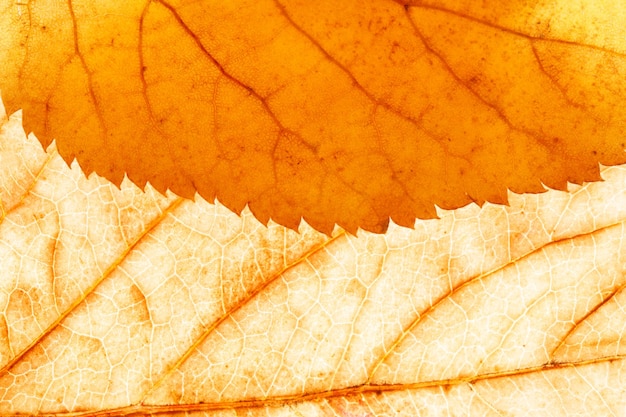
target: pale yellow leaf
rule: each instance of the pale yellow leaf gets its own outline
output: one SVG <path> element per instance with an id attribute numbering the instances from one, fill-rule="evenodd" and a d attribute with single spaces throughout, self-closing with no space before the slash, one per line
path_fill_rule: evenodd
<path id="1" fill-rule="evenodd" d="M 360 231 L 356 237 L 337 228 L 330 237 L 302 224 L 298 232 L 273 224 L 262 226 L 247 209 L 240 218 L 222 206 L 161 195 L 149 188 L 144 193 L 126 180 L 119 189 L 95 175 L 86 178 L 75 163 L 69 168 L 52 145 L 45 153 L 34 136 L 25 137 L 18 113 L 7 119 L 3 114 L 0 140 L 0 414 L 107 415 L 391 416 L 440 415 L 498 416 L 625 415 L 626 251 L 626 166 L 602 169 L 605 181 L 537 195 L 509 195 L 510 206 L 486 205 L 439 212 L 441 219 L 416 222 L 414 230 L 392 225 L 384 236 Z"/>

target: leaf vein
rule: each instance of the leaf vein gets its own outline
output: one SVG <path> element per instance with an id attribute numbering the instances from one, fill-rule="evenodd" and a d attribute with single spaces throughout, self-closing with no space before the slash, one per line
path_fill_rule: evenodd
<path id="1" fill-rule="evenodd" d="M 72 302 L 65 311 L 61 314 L 42 332 L 6 364 L 0 370 L 0 376 L 4 375 L 47 336 L 56 328 L 61 325 L 62 321 L 72 313 L 78 305 L 80 305 L 88 296 L 94 292 L 98 285 L 113 273 L 121 263 L 144 238 L 153 230 L 173 211 L 184 201 L 181 197 L 171 203 L 161 214 L 150 223 L 140 235 L 138 235 L 134 242 L 125 249 L 111 266 L 106 269 L 99 278 L 94 281 L 81 295 L 81 296 Z"/>
<path id="2" fill-rule="evenodd" d="M 446 380 L 437 380 L 405 384 L 395 384 L 377 385 L 368 383 L 356 386 L 328 391 L 260 399 L 249 399 L 227 402 L 216 402 L 196 404 L 181 404 L 149 405 L 139 404 L 94 412 L 90 411 L 68 412 L 52 414 L 40 414 L 39 417 L 123 417 L 177 413 L 205 412 L 221 410 L 239 410 L 248 408 L 275 407 L 280 407 L 308 401 L 328 401 L 334 398 L 340 398 L 387 392 L 407 391 L 446 386 L 456 386 L 466 384 L 474 384 L 479 382 L 539 373 L 544 373 L 566 369 L 577 369 L 584 366 L 590 365 L 611 363 L 617 361 L 622 361 L 626 360 L 626 355 L 615 355 L 591 360 L 575 362 L 566 364 L 556 364 L 548 363 L 537 366 L 510 371 L 505 371 Z M 15 413 L 6 417 L 24 417 L 30 414 L 20 413 Z"/>
<path id="3" fill-rule="evenodd" d="M 346 231 L 342 231 L 334 236 L 333 236 L 322 244 L 311 249 L 286 266 L 277 273 L 261 283 L 260 285 L 250 291 L 246 297 L 238 302 L 231 308 L 225 312 L 222 316 L 205 329 L 205 331 L 195 340 L 172 366 L 141 396 L 142 403 L 146 401 L 152 393 L 156 391 L 174 372 L 178 370 L 197 349 L 219 326 L 236 312 L 245 306 L 260 293 L 267 288 L 279 278 L 288 270 L 308 260 L 309 257 L 325 249 L 330 245 L 346 235 Z"/>
<path id="4" fill-rule="evenodd" d="M 589 232 L 566 238 L 548 242 L 506 263 L 491 270 L 469 278 L 460 284 L 453 288 L 436 300 L 420 314 L 405 328 L 398 334 L 398 336 L 386 351 L 371 369 L 366 380 L 367 384 L 371 382 L 377 371 L 391 354 L 395 351 L 408 335 L 421 323 L 423 318 L 427 316 L 446 300 L 458 293 L 468 286 L 487 277 L 505 269 L 510 265 L 518 262 L 546 249 L 548 247 L 571 241 L 577 238 L 585 236 L 592 236 L 607 230 L 618 225 L 625 225 L 626 219 L 597 229 Z"/>

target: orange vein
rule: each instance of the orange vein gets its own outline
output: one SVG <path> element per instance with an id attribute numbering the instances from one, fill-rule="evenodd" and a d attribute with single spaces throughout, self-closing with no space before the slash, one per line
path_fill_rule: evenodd
<path id="1" fill-rule="evenodd" d="M 66 310 L 62 313 L 39 335 L 34 339 L 5 365 L 0 370 L 0 376 L 5 374 L 30 351 L 36 346 L 48 335 L 79 305 L 93 292 L 99 284 L 112 274 L 129 254 L 155 227 L 159 225 L 164 218 L 178 207 L 185 200 L 182 198 L 178 198 L 171 203 L 162 213 L 149 223 L 145 230 L 139 235 L 135 239 L 104 272 L 101 276 L 94 281 L 81 295 L 81 296 L 72 302 Z"/>
<path id="2" fill-rule="evenodd" d="M 570 237 L 548 242 L 500 266 L 489 271 L 470 278 L 448 292 L 438 299 L 413 320 L 406 328 L 401 331 L 399 335 L 384 355 L 375 364 L 370 372 L 366 381 L 369 383 L 375 375 L 377 370 L 404 340 L 407 335 L 409 334 L 421 323 L 422 319 L 433 311 L 446 300 L 451 297 L 462 289 L 471 284 L 503 270 L 507 267 L 533 255 L 546 248 L 555 245 L 585 236 L 591 236 L 597 233 L 602 232 L 617 225 L 622 224 L 626 221 L 621 221 L 589 232 Z"/>
<path id="3" fill-rule="evenodd" d="M 405 390 L 414 390 L 438 387 L 447 387 L 465 384 L 473 384 L 483 381 L 533 374 L 534 373 L 556 371 L 564 369 L 576 369 L 583 366 L 626 360 L 626 355 L 615 355 L 595 359 L 563 364 L 548 363 L 532 367 L 497 372 L 474 376 L 464 376 L 452 379 L 428 381 L 413 383 L 380 385 L 368 384 L 321 392 L 282 396 L 264 399 L 246 399 L 238 401 L 191 404 L 146 405 L 140 404 L 106 410 L 40 414 L 39 417 L 122 417 L 177 413 L 205 412 L 228 409 L 232 410 L 249 408 L 272 407 L 279 407 L 307 401 L 318 401 L 324 399 L 338 398 L 358 395 L 373 394 Z M 31 414 L 15 413 L 12 417 L 23 417 Z"/>
<path id="4" fill-rule="evenodd" d="M 558 345 L 554 348 L 550 354 L 551 359 L 552 357 L 553 359 L 557 352 L 565 343 L 569 336 L 575 332 L 580 326 L 583 323 L 590 317 L 598 312 L 604 306 L 610 301 L 614 299 L 616 295 L 622 291 L 626 288 L 626 282 L 621 285 L 617 287 L 604 299 L 599 303 L 589 310 L 585 315 L 575 322 L 572 326 L 567 332 L 561 339 Z"/>
<path id="5" fill-rule="evenodd" d="M 199 338 L 194 341 L 194 342 L 166 373 L 161 376 L 143 396 L 141 402 L 145 401 L 149 396 L 153 392 L 159 387 L 177 370 L 181 367 L 181 366 L 221 323 L 232 316 L 235 312 L 247 305 L 251 300 L 268 287 L 287 271 L 300 264 L 315 254 L 320 252 L 336 241 L 348 232 L 342 230 L 338 234 L 332 237 L 319 246 L 313 248 L 282 269 L 250 292 L 247 297 L 235 304 L 231 309 L 227 311 L 217 320 L 209 326 Z"/>
<path id="6" fill-rule="evenodd" d="M 175 7 L 170 4 L 165 0 L 153 0 L 167 9 L 175 20 L 188 35 L 202 52 L 220 72 L 226 78 L 241 88 L 249 92 L 249 94 L 259 101 L 264 109 L 281 131 L 290 133 L 299 136 L 285 127 L 284 127 L 273 110 L 269 106 L 265 98 L 251 86 L 246 84 L 228 72 L 224 66 L 219 62 L 205 46 L 199 38 L 187 24 L 180 14 L 177 11 Z M 305 144 L 307 142 L 301 141 Z"/>

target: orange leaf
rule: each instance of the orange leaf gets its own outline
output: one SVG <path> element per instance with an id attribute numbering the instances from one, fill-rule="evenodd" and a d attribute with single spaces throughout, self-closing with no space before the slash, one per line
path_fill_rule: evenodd
<path id="1" fill-rule="evenodd" d="M 94 171 L 120 185 L 125 174 L 142 188 L 148 181 L 161 192 L 169 189 L 186 198 L 198 192 L 208 201 L 218 200 L 238 213 L 246 206 L 265 224 L 270 218 L 295 230 L 303 217 L 312 227 L 330 234 L 336 223 L 353 233 L 358 229 L 385 232 L 390 217 L 399 225 L 412 226 L 415 219 L 436 217 L 435 205 L 451 210 L 474 201 L 505 203 L 508 189 L 518 192 L 542 192 L 544 185 L 563 190 L 567 184 L 599 179 L 598 162 L 608 165 L 625 163 L 626 107 L 625 9 L 620 2 L 579 0 L 462 2 L 456 1 L 284 1 L 109 2 L 32 0 L 26 3 L 4 2 L 1 9 L 0 84 L 10 112 L 23 107 L 26 129 L 37 133 L 46 147 L 54 137 L 66 162 L 77 158 L 86 173 Z"/>

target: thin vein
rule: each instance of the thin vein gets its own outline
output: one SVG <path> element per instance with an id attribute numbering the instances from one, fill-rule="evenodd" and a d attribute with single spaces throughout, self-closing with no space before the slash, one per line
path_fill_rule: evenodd
<path id="1" fill-rule="evenodd" d="M 68 0 L 68 5 L 71 21 L 72 19 L 74 49 L 76 55 L 80 61 L 86 76 L 87 77 L 88 91 L 93 104 L 94 110 L 103 133 L 106 131 L 106 123 L 100 107 L 98 99 L 93 88 L 92 72 L 89 68 L 84 57 L 80 51 L 78 35 L 78 29 L 77 20 L 73 6 L 73 0 Z"/>
<path id="2" fill-rule="evenodd" d="M 300 134 L 286 127 L 280 120 L 277 114 L 269 105 L 265 97 L 264 97 L 250 85 L 246 84 L 230 73 L 226 69 L 213 55 L 205 46 L 199 38 L 187 24 L 183 18 L 177 11 L 175 7 L 170 4 L 165 0 L 152 0 L 156 3 L 160 4 L 167 9 L 175 20 L 200 50 L 211 62 L 225 78 L 246 91 L 259 102 L 265 111 L 279 130 L 279 136 L 291 136 L 299 140 L 301 144 L 309 149 L 313 154 L 317 156 L 317 148 L 304 140 Z M 353 186 L 350 182 L 345 180 L 337 171 L 335 167 L 328 169 L 328 165 L 318 159 L 317 162 L 325 168 L 327 173 L 333 176 L 346 187 L 359 196 L 363 194 Z M 339 226 L 346 228 L 353 233 L 356 228 L 339 223 Z M 361 204 L 365 204 L 373 209 L 371 202 L 365 201 Z"/>
<path id="3" fill-rule="evenodd" d="M 533 55 L 541 72 L 550 80 L 551 84 L 555 86 L 563 97 L 565 101 L 573 107 L 584 111 L 589 114 L 587 107 L 575 102 L 567 95 L 567 91 L 555 77 L 548 73 L 547 69 L 544 66 L 535 45 L 535 41 L 531 40 L 530 44 Z"/>
<path id="4" fill-rule="evenodd" d="M 331 244 L 347 234 L 343 230 L 329 239 L 322 244 L 305 253 L 290 264 L 287 265 L 277 273 L 269 278 L 251 291 L 246 298 L 241 300 L 228 310 L 217 320 L 208 327 L 181 356 L 142 396 L 142 403 L 155 391 L 175 372 L 179 369 L 196 350 L 221 324 L 246 305 L 261 292 L 267 288 L 279 278 L 283 276 L 286 271 L 306 261 L 315 254 L 325 249 Z"/>
<path id="5" fill-rule="evenodd" d="M 52 160 L 56 155 L 56 151 L 48 154 L 46 159 L 39 168 L 33 177 L 33 179 L 24 191 L 20 197 L 17 203 L 10 207 L 6 207 L 0 203 L 2 211 L 0 213 L 0 226 L 8 215 L 13 211 L 18 208 L 23 204 L 25 199 L 31 194 L 37 184 L 43 173 Z"/>
<path id="6" fill-rule="evenodd" d="M 315 39 L 297 23 L 296 23 L 288 12 L 285 6 L 278 1 L 280 0 L 274 0 L 275 5 L 278 7 L 284 17 L 295 30 L 303 36 L 330 62 L 339 69 L 350 79 L 351 83 L 373 103 L 377 106 L 382 107 L 396 115 L 414 124 L 419 124 L 419 120 L 405 114 L 399 110 L 385 102 L 381 101 L 370 92 L 366 88 L 351 72 L 347 67 L 335 58 Z"/>
<path id="7" fill-rule="evenodd" d="M 574 371 L 589 387 L 591 391 L 595 393 L 608 412 L 609 412 L 611 416 L 616 417 L 617 417 L 617 415 L 614 411 L 609 405 L 606 401 L 603 396 L 592 383 L 589 382 L 587 378 L 580 373 L 578 369 L 575 368 Z"/>
<path id="8" fill-rule="evenodd" d="M 175 154 L 172 149 L 172 145 L 177 142 L 161 128 L 161 124 L 156 121 L 154 116 L 155 114 L 152 104 L 148 96 L 148 84 L 145 78 L 145 71 L 144 50 L 143 46 L 144 42 L 144 24 L 149 8 L 152 3 L 151 0 L 148 0 L 145 4 L 139 19 L 138 32 L 138 54 L 139 76 L 141 84 L 141 90 L 143 99 L 145 103 L 149 118 L 151 122 L 151 127 L 165 139 L 160 141 L 161 146 L 165 147 L 172 163 L 172 165 L 177 167 L 180 174 L 184 176 L 188 183 L 192 185 L 193 189 L 198 190 L 194 183 L 193 176 L 188 173 L 183 164 L 175 164 L 176 159 Z M 165 4 L 161 4 L 167 9 L 171 11 Z"/>
<path id="9" fill-rule="evenodd" d="M 596 50 L 621 57 L 626 57 L 626 53 L 621 52 L 596 45 L 544 36 L 536 36 L 525 33 L 491 22 L 483 20 L 473 16 L 463 14 L 459 12 L 438 6 L 426 5 L 418 4 L 420 5 L 406 5 L 406 9 L 415 8 L 437 11 L 456 16 L 456 17 L 474 22 L 503 32 L 531 40 L 535 40 L 548 41 L 571 46 L 584 47 Z"/>
<path id="10" fill-rule="evenodd" d="M 510 320 L 500 338 L 500 342 L 491 351 L 491 352 L 484 357 L 481 362 L 478 369 L 489 364 L 490 358 L 497 354 L 502 352 L 501 348 L 510 337 L 514 336 L 513 332 L 520 321 L 527 317 L 528 312 L 537 306 L 547 298 L 554 291 L 551 285 L 545 292 L 538 295 L 536 299 L 529 303 L 517 318 Z"/>
<path id="11" fill-rule="evenodd" d="M 345 357 L 349 350 L 353 340 L 356 334 L 354 330 L 359 316 L 362 312 L 364 306 L 369 298 L 370 290 L 379 280 L 383 270 L 383 266 L 384 260 L 379 263 L 377 270 L 376 276 L 371 283 L 367 286 L 365 294 L 362 301 L 359 305 L 357 310 L 354 315 L 351 326 L 350 334 L 346 343 L 339 358 L 329 385 L 332 388 L 335 382 L 335 380 L 343 362 Z"/>
<path id="12" fill-rule="evenodd" d="M 415 23 L 407 9 L 406 11 L 406 16 L 416 35 L 421 41 L 428 52 L 436 58 L 444 67 L 446 71 L 450 74 L 457 84 L 461 86 L 485 106 L 495 112 L 499 118 L 507 125 L 509 129 L 540 140 L 539 136 L 533 132 L 522 127 L 516 126 L 512 123 L 503 111 L 494 104 L 488 101 L 483 97 L 474 89 L 467 84 L 454 70 L 442 54 L 435 50 L 427 39 Z"/>
<path id="13" fill-rule="evenodd" d="M 470 389 L 481 402 L 496 414 L 501 417 L 505 417 L 505 414 L 498 409 L 481 395 L 479 391 L 476 388 L 474 384 L 470 382 L 468 385 Z"/>
<path id="14" fill-rule="evenodd" d="M 51 288 L 52 293 L 54 296 L 52 297 L 54 304 L 54 309 L 57 315 L 61 314 L 59 307 L 57 293 L 57 285 L 56 272 L 55 274 L 57 261 L 56 257 L 57 253 L 57 248 L 59 244 L 59 237 L 61 233 L 61 216 L 57 215 L 56 218 L 56 234 L 53 239 L 52 252 L 50 266 Z"/>
<path id="15" fill-rule="evenodd" d="M 24 59 L 21 64 L 18 70 L 17 77 L 20 87 L 24 90 L 23 82 L 26 78 L 24 76 L 25 72 L 25 68 L 30 60 L 29 56 L 30 48 L 30 44 L 32 28 L 32 11 L 30 1 L 26 3 L 15 2 L 16 7 L 17 6 L 19 15 L 21 18 L 21 12 L 20 7 L 25 6 L 27 10 L 28 20 L 28 30 L 25 35 L 24 40 L 25 49 Z"/>
<path id="16" fill-rule="evenodd" d="M 369 383 L 374 377 L 378 369 L 385 362 L 388 357 L 392 355 L 399 346 L 405 339 L 422 321 L 422 319 L 426 317 L 440 305 L 454 295 L 458 293 L 468 286 L 475 282 L 483 279 L 505 269 L 510 265 L 521 261 L 551 246 L 555 246 L 581 237 L 590 236 L 603 232 L 618 225 L 625 225 L 626 219 L 586 233 L 582 233 L 578 235 L 548 242 L 496 268 L 470 278 L 452 289 L 438 299 L 414 319 L 407 327 L 402 330 L 386 352 L 377 362 L 368 374 L 367 382 Z"/>
<path id="17" fill-rule="evenodd" d="M 228 72 L 224 66 L 220 63 L 204 45 L 198 37 L 187 24 L 183 18 L 179 15 L 174 6 L 170 5 L 166 0 L 154 0 L 155 2 L 160 4 L 167 9 L 176 21 L 193 41 L 202 52 L 220 72 L 225 77 L 230 81 L 245 90 L 259 102 L 281 131 L 292 133 L 297 136 L 282 124 L 274 112 L 269 106 L 265 98 L 251 86 L 246 84 Z"/>
<path id="18" fill-rule="evenodd" d="M 591 308 L 587 313 L 574 323 L 564 336 L 561 339 L 559 343 L 552 351 L 550 355 L 551 358 L 555 358 L 558 352 L 565 344 L 568 338 L 579 328 L 581 324 L 585 323 L 590 317 L 596 314 L 606 305 L 611 301 L 615 299 L 616 295 L 623 291 L 626 287 L 626 282 L 621 285 L 613 290 L 608 296 L 599 303 Z"/>
<path id="19" fill-rule="evenodd" d="M 178 198 L 171 203 L 166 209 L 147 226 L 144 230 L 118 257 L 85 291 L 81 293 L 81 296 L 74 300 L 63 313 L 58 316 L 51 324 L 6 364 L 0 370 L 0 376 L 5 374 L 48 335 L 57 327 L 61 324 L 63 320 L 73 312 L 77 306 L 81 304 L 89 295 L 93 293 L 100 283 L 110 276 L 128 256 L 143 240 L 152 231 L 172 212 L 185 200 L 182 198 Z"/>

